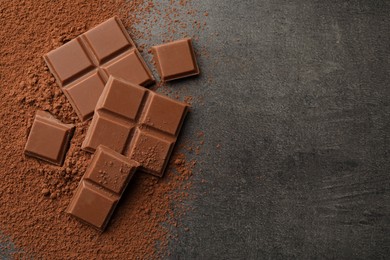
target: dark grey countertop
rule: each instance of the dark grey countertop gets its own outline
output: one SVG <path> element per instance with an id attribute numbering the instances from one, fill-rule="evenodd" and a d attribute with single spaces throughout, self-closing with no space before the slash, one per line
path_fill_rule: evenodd
<path id="1" fill-rule="evenodd" d="M 171 243 L 172 259 L 335 259 L 382 259 L 390 257 L 390 1 L 264 1 L 260 0 L 240 1 L 207 1 L 194 3 L 198 10 L 208 11 L 206 31 L 201 32 L 197 46 L 205 46 L 210 57 L 200 57 L 200 63 L 204 76 L 197 82 L 187 81 L 176 86 L 186 85 L 186 93 L 205 97 L 202 104 L 194 103 L 194 109 L 185 127 L 185 136 L 192 137 L 198 129 L 205 131 L 205 143 L 202 154 L 196 157 L 200 162 L 194 176 L 193 199 L 187 202 L 194 209 L 179 221 L 182 227 L 189 227 L 188 233 L 179 227 L 179 239 Z M 208 77 L 212 78 L 212 83 L 207 82 Z"/>

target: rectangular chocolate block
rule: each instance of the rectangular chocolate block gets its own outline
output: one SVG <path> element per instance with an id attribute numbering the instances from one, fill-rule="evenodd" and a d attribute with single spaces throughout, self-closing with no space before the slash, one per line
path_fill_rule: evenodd
<path id="1" fill-rule="evenodd" d="M 32 156 L 60 166 L 62 165 L 74 130 L 74 124 L 64 124 L 55 118 L 50 113 L 43 111 L 37 111 L 24 151 L 26 155 Z"/>
<path id="2" fill-rule="evenodd" d="M 195 55 L 192 44 L 191 39 L 185 38 L 186 39 L 179 40 L 172 42 L 152 47 L 152 51 L 156 65 L 158 71 L 160 76 L 163 81 L 168 81 L 181 78 L 200 74 L 199 73 L 199 68 L 197 64 Z"/>
<path id="3" fill-rule="evenodd" d="M 83 149 L 92 153 L 100 144 L 109 147 L 119 153 L 121 153 L 136 161 L 140 162 L 142 171 L 161 177 L 163 174 L 188 109 L 188 105 L 174 100 L 134 84 L 112 77 L 110 77 L 100 98 L 96 106 L 95 114 L 89 128 L 82 146 Z"/>
<path id="4" fill-rule="evenodd" d="M 92 117 L 95 106 L 106 83 L 110 75 L 144 86 L 148 86 L 155 81 L 149 69 L 140 55 L 134 43 L 119 19 L 115 17 L 106 21 L 60 47 L 46 54 L 44 57 L 46 63 L 81 120 L 84 121 Z"/>
<path id="5" fill-rule="evenodd" d="M 139 163 L 128 158 L 104 146 L 99 146 L 94 155 L 91 163 L 83 177 L 68 207 L 67 212 L 71 215 L 103 232 L 115 208 L 127 185 L 139 166 Z"/>

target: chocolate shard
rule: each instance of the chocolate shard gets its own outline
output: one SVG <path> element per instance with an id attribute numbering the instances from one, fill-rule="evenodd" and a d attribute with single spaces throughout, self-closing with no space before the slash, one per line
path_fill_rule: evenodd
<path id="1" fill-rule="evenodd" d="M 118 18 L 114 17 L 106 21 L 60 47 L 44 55 L 44 60 L 79 117 L 83 121 L 91 118 L 96 104 L 110 75 L 112 75 L 143 86 L 148 86 L 154 82 L 154 77 L 139 53 L 134 43 L 121 22 Z"/>
<path id="2" fill-rule="evenodd" d="M 96 106 L 95 114 L 82 145 L 83 149 L 90 152 L 94 152 L 99 145 L 104 145 L 141 163 L 141 169 L 146 172 L 161 177 L 164 172 L 185 117 L 188 111 L 188 105 L 184 103 L 176 101 L 167 97 L 121 79 L 110 77 L 100 98 Z"/>
<path id="3" fill-rule="evenodd" d="M 187 38 L 152 47 L 152 51 L 156 65 L 158 71 L 160 76 L 163 81 L 168 81 L 176 79 L 182 78 L 199 74 L 199 68 L 196 61 L 195 54 L 193 48 L 191 39 Z"/>
<path id="4" fill-rule="evenodd" d="M 116 206 L 129 182 L 139 166 L 139 163 L 124 156 L 104 146 L 99 146 L 94 155 L 91 163 L 83 177 L 68 207 L 67 212 L 69 214 L 101 231 L 105 229 L 110 218 L 114 211 Z"/>
<path id="5" fill-rule="evenodd" d="M 37 111 L 24 151 L 25 154 L 60 166 L 62 165 L 69 145 L 70 140 L 73 134 L 74 128 L 74 124 L 65 124 L 53 117 L 50 113 L 43 111 Z"/>

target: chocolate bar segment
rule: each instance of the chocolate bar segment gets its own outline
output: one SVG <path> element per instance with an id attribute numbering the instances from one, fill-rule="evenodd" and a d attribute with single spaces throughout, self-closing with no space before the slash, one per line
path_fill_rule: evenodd
<path id="1" fill-rule="evenodd" d="M 155 134 L 146 132 L 141 130 L 136 132 L 134 136 L 134 142 L 128 153 L 129 157 L 136 161 L 140 162 L 143 169 L 147 172 L 157 176 L 162 176 L 168 162 L 174 143 L 171 139 L 166 140 L 166 139 Z"/>
<path id="2" fill-rule="evenodd" d="M 80 119 L 84 121 L 92 117 L 95 106 L 110 75 L 116 76 L 139 85 L 147 86 L 155 81 L 149 69 L 136 48 L 134 43 L 119 19 L 115 17 L 106 21 L 60 47 L 43 56 L 50 70 L 75 110 Z"/>
<path id="3" fill-rule="evenodd" d="M 69 142 L 74 130 L 74 124 L 64 124 L 53 117 L 50 113 L 42 111 L 38 111 L 36 115 L 24 150 L 25 154 L 34 157 L 44 160 L 53 164 L 61 166 L 64 160 L 66 152 L 69 146 Z"/>
<path id="4" fill-rule="evenodd" d="M 119 200 L 119 196 L 110 193 L 104 190 L 100 187 L 91 183 L 82 180 L 78 187 L 76 192 L 72 199 L 67 211 L 69 214 L 90 225 L 102 231 L 104 230 Z"/>
<path id="5" fill-rule="evenodd" d="M 146 94 L 147 90 L 144 88 L 129 88 L 128 84 L 122 81 L 118 81 L 113 78 L 109 80 L 108 86 L 102 94 L 101 98 L 96 106 L 96 110 L 101 110 L 110 111 L 118 115 L 126 118 L 130 120 L 135 120 L 139 112 L 142 103 Z M 114 82 L 115 86 L 112 86 Z"/>
<path id="6" fill-rule="evenodd" d="M 88 44 L 90 48 L 93 52 L 100 64 L 106 59 L 125 49 L 129 49 L 136 46 L 135 45 L 132 40 L 129 36 L 119 19 L 115 18 L 111 18 L 92 29 L 83 34 L 82 37 Z"/>
<path id="7" fill-rule="evenodd" d="M 76 110 L 75 110 L 79 117 L 82 121 L 86 120 L 93 115 L 93 110 L 90 109 L 96 105 L 96 100 L 98 100 L 105 86 L 105 82 L 102 78 L 99 73 L 95 72 L 89 76 L 79 81 L 74 84 L 69 85 L 64 91 L 66 95 L 72 104 L 78 104 Z"/>
<path id="8" fill-rule="evenodd" d="M 47 64 L 49 68 L 57 80 L 57 82 L 61 87 L 69 83 L 69 82 L 91 70 L 95 67 L 93 62 L 89 55 L 87 54 L 86 50 L 82 44 L 80 38 L 76 38 L 57 49 L 48 53 L 44 57 Z"/>
<path id="9" fill-rule="evenodd" d="M 121 195 L 132 177 L 136 169 L 140 164 L 118 153 L 113 150 L 103 146 L 99 146 L 88 169 L 84 175 L 84 180 L 88 180 L 93 182 L 108 189 L 112 192 L 118 194 L 116 195 Z"/>
<path id="10" fill-rule="evenodd" d="M 144 86 L 148 86 L 154 82 L 153 76 L 139 53 L 138 50 L 131 50 L 124 53 L 124 54 L 101 66 L 104 71 L 105 71 L 107 75 L 110 75 L 114 77 L 121 78 L 130 82 L 134 82 L 136 84 Z"/>
<path id="11" fill-rule="evenodd" d="M 152 51 L 156 65 L 158 71 L 162 80 L 168 81 L 181 78 L 199 74 L 199 68 L 197 64 L 192 44 L 191 39 L 188 38 L 152 47 Z"/>
<path id="12" fill-rule="evenodd" d="M 96 106 L 95 114 L 93 118 L 82 147 L 86 151 L 93 152 L 99 145 L 103 144 L 141 163 L 141 170 L 157 176 L 162 176 L 166 167 L 168 161 L 188 109 L 188 105 L 184 103 L 176 101 L 139 86 L 114 77 L 110 77 L 100 98 Z M 127 137 L 123 131 L 119 136 L 119 130 L 109 127 L 103 127 L 100 131 L 98 125 L 100 125 L 102 120 L 110 121 L 113 125 L 127 125 L 129 130 Z"/>
<path id="13" fill-rule="evenodd" d="M 177 135 L 177 132 L 180 128 L 186 114 L 187 106 L 184 106 L 183 103 L 176 102 L 172 102 L 173 100 L 165 96 L 156 94 L 150 96 L 149 104 L 144 108 L 145 112 L 143 117 L 140 123 L 173 135 Z"/>
<path id="14" fill-rule="evenodd" d="M 118 153 L 113 150 L 103 146 L 99 146 L 95 154 L 89 167 L 83 177 L 75 193 L 67 210 L 69 214 L 90 225 L 102 231 L 104 230 L 116 206 L 126 187 L 140 164 Z"/>
<path id="15" fill-rule="evenodd" d="M 83 143 L 83 149 L 90 152 L 94 152 L 96 148 L 100 145 L 104 145 L 114 150 L 119 153 L 123 153 L 127 143 L 130 132 L 133 128 L 135 126 L 128 122 L 123 120 L 117 119 L 108 114 L 103 113 L 99 113 L 94 116 L 94 120 L 92 121 L 88 131 L 94 134 L 87 134 L 85 139 Z"/>

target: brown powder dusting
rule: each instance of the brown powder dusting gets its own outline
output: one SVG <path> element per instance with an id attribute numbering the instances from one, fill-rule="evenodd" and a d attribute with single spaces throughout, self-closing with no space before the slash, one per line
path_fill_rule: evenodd
<path id="1" fill-rule="evenodd" d="M 184 7 L 188 5 L 188 1 L 174 1 L 168 6 L 142 0 L 128 1 L 87 1 L 81 0 L 65 1 L 30 0 L 28 1 L 3 1 L 0 7 L 0 40 L 0 79 L 2 83 L 0 90 L 1 105 L 0 116 L 0 162 L 2 182 L 0 182 L 0 237 L 8 237 L 16 244 L 16 248 L 6 242 L 1 241 L 0 253 L 13 250 L 16 258 L 61 259 L 77 258 L 84 259 L 110 258 L 119 259 L 148 259 L 167 255 L 166 249 L 169 239 L 173 239 L 166 224 L 177 225 L 175 219 L 185 212 L 185 208 L 175 210 L 178 214 L 174 215 L 173 205 L 179 205 L 188 195 L 188 190 L 191 184 L 189 180 L 197 161 L 188 161 L 180 150 L 188 146 L 177 147 L 164 178 L 160 179 L 149 175 L 138 173 L 131 182 L 120 202 L 106 231 L 101 234 L 65 214 L 70 199 L 90 161 L 91 155 L 81 150 L 81 144 L 84 138 L 89 122 L 80 123 L 76 115 L 45 65 L 42 56 L 49 51 L 58 47 L 96 25 L 115 15 L 119 16 L 130 31 L 132 36 L 142 49 L 151 48 L 146 43 L 152 36 L 149 24 L 163 21 L 159 26 L 167 31 L 162 36 L 161 42 L 170 40 L 178 35 L 184 36 L 186 27 L 198 28 L 200 23 L 195 21 L 196 11 Z M 49 111 L 64 122 L 76 124 L 76 130 L 63 167 L 58 167 L 23 155 L 23 149 L 37 109 Z M 181 21 L 180 15 L 184 12 L 195 17 L 191 24 Z"/>

